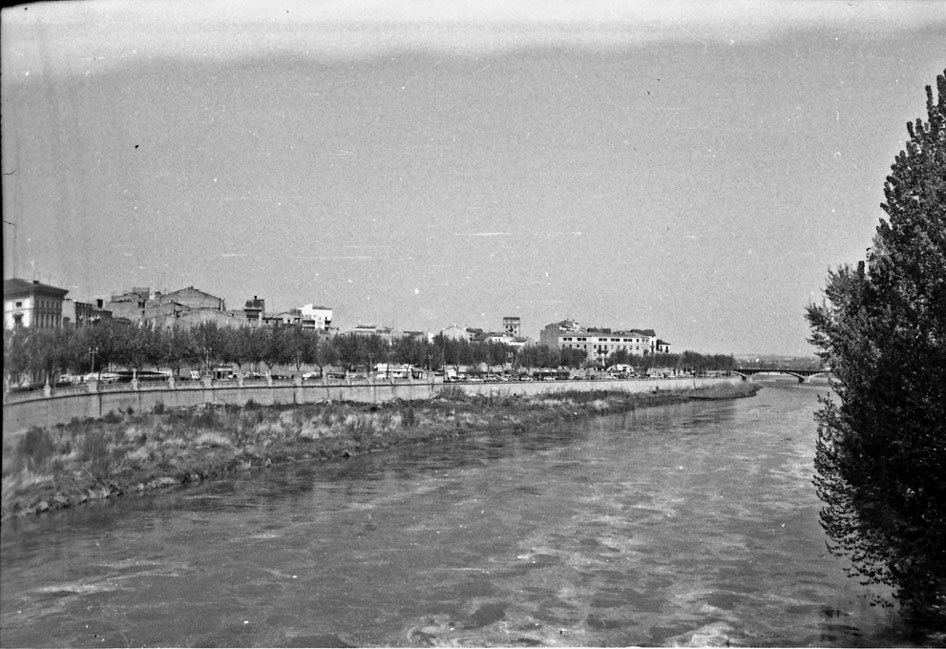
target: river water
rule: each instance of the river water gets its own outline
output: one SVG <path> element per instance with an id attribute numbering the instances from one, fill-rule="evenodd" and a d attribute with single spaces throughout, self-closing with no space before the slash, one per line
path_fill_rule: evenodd
<path id="1" fill-rule="evenodd" d="M 816 396 L 828 388 L 771 383 L 754 398 L 675 405 L 556 425 L 515 435 L 484 435 L 451 443 L 385 452 L 311 466 L 279 467 L 245 476 L 3 524 L 0 588 L 1 646 L 100 646 L 628 645 L 905 646 L 896 614 L 868 604 L 864 590 L 827 551 L 818 519 L 819 503 L 811 483 Z"/>

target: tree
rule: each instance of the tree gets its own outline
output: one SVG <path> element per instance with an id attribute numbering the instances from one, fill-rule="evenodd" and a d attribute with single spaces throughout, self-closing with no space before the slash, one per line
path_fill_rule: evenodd
<path id="1" fill-rule="evenodd" d="M 174 370 L 175 374 L 179 374 L 182 364 L 190 358 L 195 356 L 193 349 L 195 343 L 188 331 L 174 327 L 162 331 L 159 337 L 159 357 L 162 364 Z"/>
<path id="2" fill-rule="evenodd" d="M 128 335 L 123 353 L 123 361 L 128 365 L 139 371 L 146 365 L 157 365 L 160 361 L 161 356 L 160 343 L 161 336 L 151 323 L 143 323 L 140 327 L 127 329 Z"/>
<path id="3" fill-rule="evenodd" d="M 913 619 L 946 621 L 946 486 L 942 474 L 946 464 L 946 72 L 937 78 L 938 101 L 927 86 L 927 122 L 907 123 L 909 139 L 893 165 L 884 187 L 886 201 L 881 206 L 888 220 L 881 220 L 865 261 L 829 272 L 823 305 L 808 307 L 807 316 L 819 357 L 832 371 L 836 401 L 824 396 L 816 417 L 818 424 L 815 485 L 824 504 L 820 520 L 829 537 L 832 553 L 850 558 L 852 575 L 859 575 L 865 584 L 889 584 L 904 613 Z"/>
<path id="4" fill-rule="evenodd" d="M 27 344 L 28 330 L 23 327 L 18 327 L 12 330 L 4 328 L 4 358 L 3 363 L 5 379 L 7 386 L 18 384 L 29 369 L 29 357 Z"/>
<path id="5" fill-rule="evenodd" d="M 291 360 L 297 371 L 301 371 L 302 364 L 309 364 L 314 362 L 317 356 L 318 334 L 314 331 L 304 329 L 300 326 L 296 326 L 291 331 L 287 338 L 286 342 L 288 346 L 287 355 Z"/>
<path id="6" fill-rule="evenodd" d="M 263 345 L 261 353 L 262 360 L 267 366 L 268 371 L 271 373 L 276 365 L 290 364 L 293 360 L 293 351 L 290 344 L 290 337 L 293 331 L 285 326 L 275 326 L 260 329 L 265 333 L 263 337 Z"/>
<path id="7" fill-rule="evenodd" d="M 316 338 L 315 354 L 312 362 L 319 367 L 320 373 L 320 377 L 324 375 L 324 367 L 327 365 L 332 365 L 338 362 L 339 356 L 333 340 L 326 337 L 320 336 Z"/>

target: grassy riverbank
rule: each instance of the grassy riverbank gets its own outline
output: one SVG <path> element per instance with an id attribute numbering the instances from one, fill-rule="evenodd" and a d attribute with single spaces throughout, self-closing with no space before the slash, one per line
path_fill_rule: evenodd
<path id="1" fill-rule="evenodd" d="M 759 387 L 745 383 L 737 385 L 725 384 L 706 389 L 629 395 L 621 392 L 565 392 L 523 397 L 468 397 L 459 389 L 445 391 L 440 398 L 428 401 L 381 404 L 327 403 L 298 406 L 263 407 L 250 403 L 244 407 L 208 406 L 144 413 L 111 413 L 103 419 L 79 421 L 48 428 L 35 427 L 11 440 L 3 439 L 1 518 L 37 513 L 75 506 L 94 500 L 206 479 L 236 471 L 269 466 L 276 463 L 329 460 L 401 445 L 439 441 L 478 431 L 517 431 L 552 421 L 631 410 L 635 408 L 698 399 L 727 399 L 753 395 Z"/>

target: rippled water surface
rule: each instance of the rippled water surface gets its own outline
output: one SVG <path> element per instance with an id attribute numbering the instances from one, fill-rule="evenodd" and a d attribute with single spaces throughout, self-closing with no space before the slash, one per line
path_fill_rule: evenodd
<path id="1" fill-rule="evenodd" d="M 305 467 L 285 467 L 242 477 L 3 525 L 0 588 L 1 645 L 109 646 L 582 645 L 905 645 L 895 614 L 868 605 L 863 590 L 828 553 L 817 519 L 819 505 L 811 483 L 816 395 L 827 387 L 772 384 L 754 398 L 725 402 L 698 402 L 557 425 L 512 436 L 483 436 L 449 444 L 382 453 Z"/>

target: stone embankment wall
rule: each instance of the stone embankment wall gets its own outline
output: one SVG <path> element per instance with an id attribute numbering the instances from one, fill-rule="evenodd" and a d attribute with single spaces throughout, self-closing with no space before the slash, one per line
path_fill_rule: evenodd
<path id="1" fill-rule="evenodd" d="M 168 409 L 206 404 L 229 404 L 242 406 L 251 400 L 260 405 L 301 404 L 334 401 L 377 403 L 398 400 L 422 400 L 434 397 L 443 389 L 459 389 L 468 394 L 498 397 L 568 391 L 616 390 L 631 393 L 693 389 L 726 383 L 741 383 L 741 377 L 719 378 L 685 378 L 630 380 L 487 383 L 452 383 L 413 381 L 383 381 L 355 383 L 339 382 L 304 384 L 298 381 L 242 386 L 226 381 L 179 384 L 173 387 L 164 383 L 154 387 L 145 384 L 135 388 L 128 384 L 74 388 L 48 394 L 8 395 L 3 404 L 3 437 L 24 431 L 33 426 L 50 426 L 67 422 L 74 418 L 99 418 L 113 411 L 147 412 L 160 405 Z"/>

